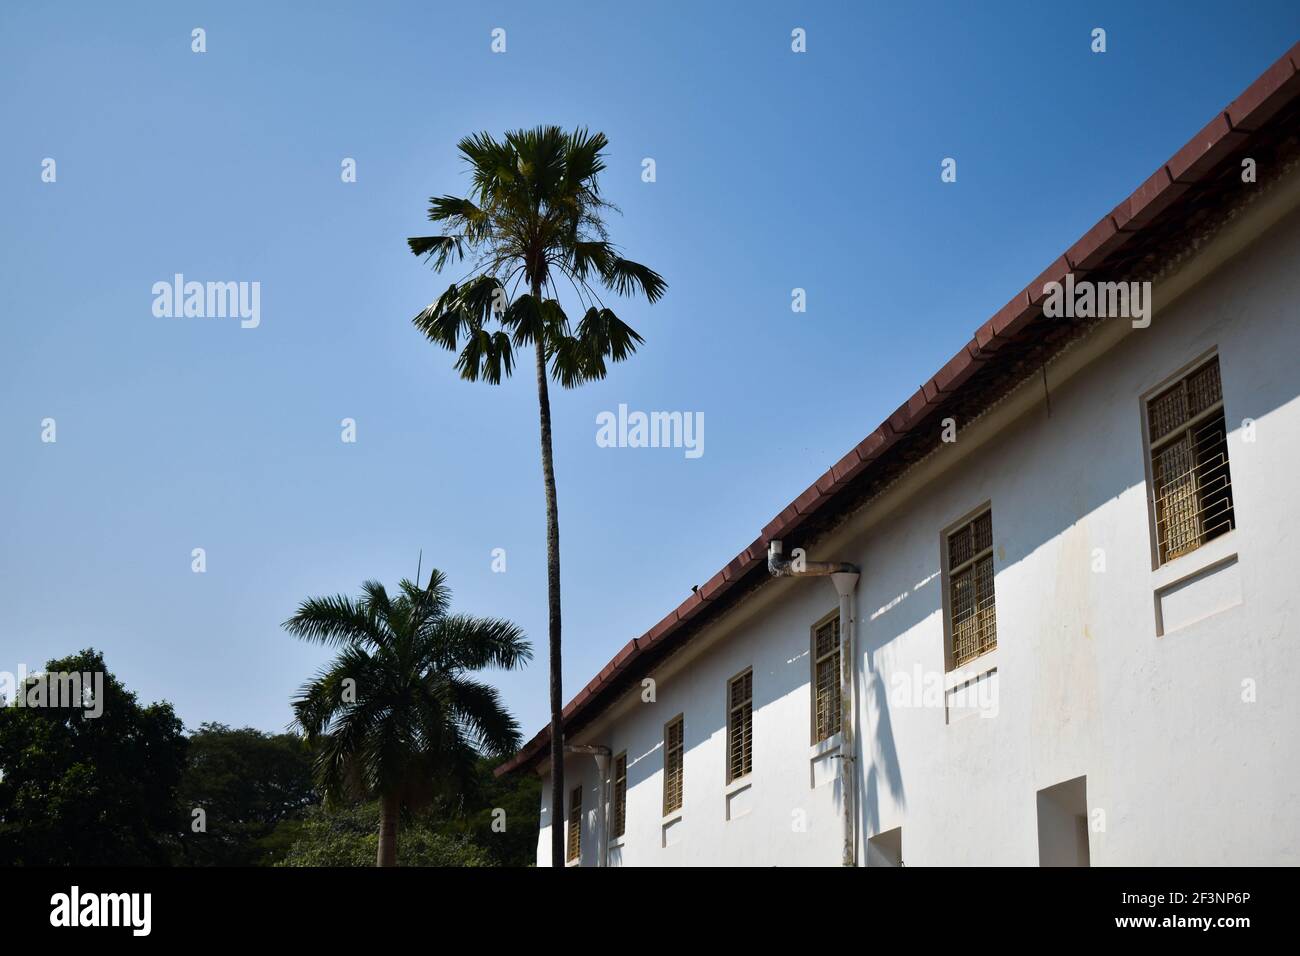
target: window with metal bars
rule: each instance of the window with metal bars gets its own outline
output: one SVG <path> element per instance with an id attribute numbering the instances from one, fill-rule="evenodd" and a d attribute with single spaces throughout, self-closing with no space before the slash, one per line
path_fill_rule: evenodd
<path id="1" fill-rule="evenodd" d="M 627 770 L 627 756 L 624 752 L 616 757 L 613 765 L 612 810 L 612 826 L 611 835 L 615 838 L 623 836 L 625 832 L 626 814 Z"/>
<path id="2" fill-rule="evenodd" d="M 663 812 L 665 816 L 683 808 L 683 763 L 684 741 L 684 718 L 680 715 L 665 725 L 664 738 L 664 777 Z"/>
<path id="3" fill-rule="evenodd" d="M 1151 492 L 1158 558 L 1160 565 L 1190 552 L 1235 527 L 1226 429 L 1219 364 L 1217 355 L 1147 402 L 1147 419 L 1151 468 Z"/>
<path id="4" fill-rule="evenodd" d="M 571 793 L 566 835 L 567 839 L 567 845 L 566 862 L 572 862 L 580 859 L 581 845 L 582 801 L 582 786 L 574 788 Z"/>
<path id="5" fill-rule="evenodd" d="M 728 682 L 728 740 L 727 783 L 744 776 L 752 771 L 752 696 L 753 676 L 751 668 Z"/>
<path id="6" fill-rule="evenodd" d="M 816 744 L 839 733 L 841 725 L 840 662 L 840 639 L 838 614 L 813 628 L 812 643 L 813 671 L 813 703 L 812 742 Z"/>
<path id="7" fill-rule="evenodd" d="M 993 550 L 991 527 L 991 510 L 987 510 L 949 533 L 947 539 L 948 592 L 951 624 L 950 643 L 950 670 L 996 648 L 996 621 L 994 591 Z"/>

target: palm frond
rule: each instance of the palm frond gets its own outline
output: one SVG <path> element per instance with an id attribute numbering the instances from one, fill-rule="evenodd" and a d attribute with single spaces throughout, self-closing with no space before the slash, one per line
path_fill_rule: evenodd
<path id="1" fill-rule="evenodd" d="M 420 612 L 416 620 L 417 628 L 427 621 L 439 619 L 448 613 L 451 600 L 451 590 L 447 584 L 445 574 L 435 567 L 430 573 L 427 586 L 422 587 L 406 578 L 399 582 L 399 589 L 408 602 L 418 607 Z"/>
<path id="2" fill-rule="evenodd" d="M 451 710 L 456 719 L 472 740 L 475 748 L 486 756 L 503 757 L 517 750 L 521 743 L 519 725 L 504 708 L 498 691 L 491 686 L 467 679 L 459 679 L 452 682 L 448 692 Z"/>
<path id="3" fill-rule="evenodd" d="M 472 235 L 476 235 L 489 218 L 481 208 L 468 198 L 445 195 L 438 197 L 431 197 L 428 213 L 428 220 L 435 222 L 448 222 Z"/>
<path id="4" fill-rule="evenodd" d="M 461 301 L 460 290 L 456 284 L 452 284 L 437 300 L 414 317 L 413 324 L 432 342 L 452 351 L 456 349 L 460 336 L 470 329 L 472 322 L 472 316 Z"/>
<path id="5" fill-rule="evenodd" d="M 593 241 L 575 241 L 568 251 L 570 268 L 575 279 L 585 280 L 592 275 L 603 276 L 609 272 L 611 261 L 617 257 L 607 241 L 597 240 Z"/>
<path id="6" fill-rule="evenodd" d="M 470 335 L 455 364 L 457 370 L 463 379 L 470 381 L 484 380 L 491 384 L 498 384 L 513 371 L 513 353 L 510 338 L 505 332 L 499 331 L 492 333 L 480 328 Z"/>
<path id="7" fill-rule="evenodd" d="M 579 324 L 577 335 L 593 354 L 617 362 L 624 361 L 634 353 L 643 340 L 637 332 L 621 320 L 611 309 L 590 308 Z"/>
<path id="8" fill-rule="evenodd" d="M 571 190 L 586 186 L 594 192 L 598 190 L 598 175 L 606 169 L 603 157 L 603 151 L 608 145 L 608 140 L 603 132 L 590 133 L 586 128 L 579 128 L 567 135 L 566 150 L 566 184 Z"/>
<path id="9" fill-rule="evenodd" d="M 281 626 L 303 640 L 328 646 L 342 646 L 348 643 L 382 645 L 387 637 L 385 624 L 366 605 L 355 603 L 343 594 L 330 597 L 314 598 L 304 601 L 293 616 Z"/>
<path id="10" fill-rule="evenodd" d="M 543 313 L 536 300 L 529 293 L 517 297 L 512 301 L 500 318 L 501 325 L 511 333 L 514 346 L 520 348 L 530 346 L 540 336 L 545 336 L 544 328 Z"/>
<path id="11" fill-rule="evenodd" d="M 603 275 L 604 281 L 620 295 L 630 295 L 639 290 L 651 304 L 657 301 L 665 294 L 667 287 L 665 280 L 658 273 L 646 266 L 617 256 L 610 261 Z"/>
<path id="12" fill-rule="evenodd" d="M 605 368 L 600 356 L 592 352 L 582 340 L 575 336 L 563 336 L 555 339 L 550 345 L 550 376 L 566 389 L 575 388 L 587 382 L 605 377 Z"/>
<path id="13" fill-rule="evenodd" d="M 426 257 L 436 271 L 440 271 L 449 263 L 462 260 L 465 255 L 465 237 L 458 235 L 441 235 L 439 236 L 411 237 L 407 239 L 408 245 L 414 255 Z"/>
<path id="14" fill-rule="evenodd" d="M 456 614 L 443 616 L 432 622 L 426 638 L 431 653 L 436 654 L 443 667 L 457 671 L 475 671 L 490 667 L 514 669 L 532 660 L 532 649 L 519 626 L 505 619 Z"/>

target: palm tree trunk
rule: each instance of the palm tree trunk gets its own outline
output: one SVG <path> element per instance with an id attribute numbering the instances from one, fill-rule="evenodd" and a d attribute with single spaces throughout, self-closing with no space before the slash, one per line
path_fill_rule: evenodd
<path id="1" fill-rule="evenodd" d="M 547 564 L 550 706 L 551 714 L 550 732 L 551 800 L 551 866 L 565 867 L 564 760 L 562 718 L 561 620 L 560 568 L 557 494 L 553 463 L 550 408 L 545 349 L 542 336 L 535 337 L 542 465 L 544 481 L 547 519 Z M 532 291 L 539 310 L 542 302 L 540 284 L 535 284 Z"/>
<path id="2" fill-rule="evenodd" d="M 376 866 L 381 867 L 395 867 L 397 863 L 397 831 L 399 811 L 399 797 L 395 794 L 381 796 L 380 802 L 380 825 Z"/>

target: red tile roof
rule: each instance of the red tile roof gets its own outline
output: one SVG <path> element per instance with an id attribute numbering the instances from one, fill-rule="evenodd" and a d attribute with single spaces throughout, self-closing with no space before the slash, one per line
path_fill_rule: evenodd
<path id="1" fill-rule="evenodd" d="M 960 393 L 978 371 L 1040 315 L 1044 283 L 1096 270 L 1141 236 L 1146 228 L 1270 122 L 1279 112 L 1300 98 L 1300 46 L 1298 42 L 1129 196 L 1094 225 L 1039 276 L 978 329 L 971 340 L 891 415 L 764 527 L 761 536 L 729 562 L 702 587 L 639 638 L 629 641 L 563 709 L 565 731 L 598 715 L 632 679 L 642 674 L 661 658 L 674 637 L 690 638 L 688 623 L 733 590 L 742 590 L 743 579 L 765 564 L 768 540 L 790 537 L 804 529 L 810 518 L 838 500 L 852 481 L 888 458 L 893 448 L 942 404 Z M 498 775 L 538 763 L 549 753 L 549 725 L 536 734 L 517 754 L 497 768 Z"/>

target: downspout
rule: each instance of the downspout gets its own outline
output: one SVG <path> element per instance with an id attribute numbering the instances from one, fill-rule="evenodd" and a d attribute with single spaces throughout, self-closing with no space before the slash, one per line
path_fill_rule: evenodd
<path id="1" fill-rule="evenodd" d="M 848 867 L 856 866 L 856 833 L 854 824 L 856 800 L 856 748 L 854 735 L 856 654 L 855 649 L 855 624 L 853 614 L 853 597 L 860 575 L 857 566 L 846 562 L 821 562 L 785 560 L 782 556 L 782 541 L 773 539 L 769 544 L 768 567 L 772 576 L 829 576 L 839 598 L 841 712 L 840 716 L 841 738 L 841 773 L 843 797 L 843 838 L 841 864 Z"/>
<path id="2" fill-rule="evenodd" d="M 566 753 L 584 754 L 593 756 L 597 765 L 600 782 L 600 817 L 598 829 L 597 867 L 607 867 L 608 841 L 608 823 L 609 819 L 608 806 L 608 770 L 610 763 L 611 751 L 608 747 L 596 745 L 565 745 L 564 749 Z"/>

